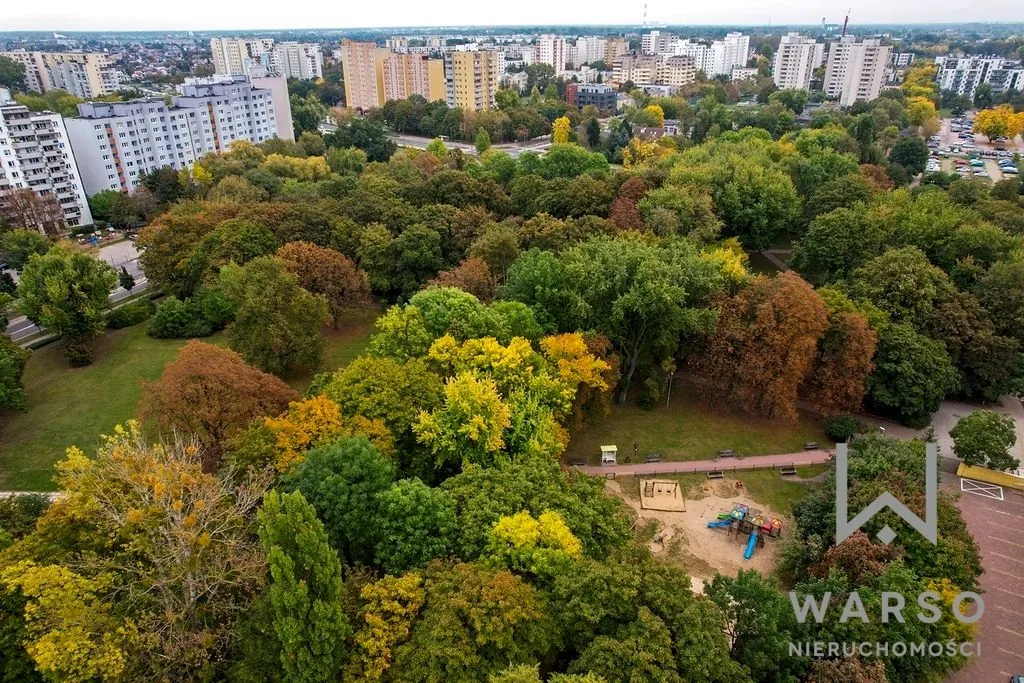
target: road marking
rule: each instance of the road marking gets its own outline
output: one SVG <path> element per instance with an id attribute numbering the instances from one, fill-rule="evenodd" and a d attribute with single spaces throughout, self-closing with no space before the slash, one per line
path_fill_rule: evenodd
<path id="1" fill-rule="evenodd" d="M 1000 605 L 996 605 L 995 608 L 1002 611 L 1015 615 L 1022 616 L 1022 613 L 1017 611 L 1008 609 Z"/>
<path id="2" fill-rule="evenodd" d="M 1019 632 L 1012 629 L 1007 628 L 1000 625 L 996 625 L 996 628 L 1016 636 L 1020 638 L 1024 638 L 1024 633 Z"/>
<path id="3" fill-rule="evenodd" d="M 996 536 L 988 535 L 987 537 L 990 539 L 1011 545 L 1022 548 L 1024 548 L 1024 544 L 1018 543 L 1001 538 Z"/>
<path id="4" fill-rule="evenodd" d="M 991 568 L 991 571 L 1019 580 L 1024 581 L 1024 576 L 1020 576 L 994 568 Z"/>
<path id="5" fill-rule="evenodd" d="M 1024 560 L 1008 556 L 996 552 L 992 552 L 988 553 L 994 556 L 1009 560 L 1017 563 L 1024 564 Z"/>
<path id="6" fill-rule="evenodd" d="M 1015 597 L 1024 599 L 1024 594 L 1016 593 L 1001 587 L 994 587 L 994 591 L 995 590 L 1006 593 Z"/>
<path id="7" fill-rule="evenodd" d="M 1020 654 L 1020 653 L 1007 650 L 999 646 L 998 650 L 1003 653 L 1017 657 L 1024 660 L 1024 654 Z"/>

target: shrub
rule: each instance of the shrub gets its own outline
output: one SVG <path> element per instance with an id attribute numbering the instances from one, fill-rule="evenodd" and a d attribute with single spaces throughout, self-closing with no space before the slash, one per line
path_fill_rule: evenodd
<path id="1" fill-rule="evenodd" d="M 831 418 L 826 424 L 825 431 L 829 438 L 838 443 L 846 441 L 858 432 L 858 423 L 854 418 L 848 415 L 842 415 Z"/>
<path id="2" fill-rule="evenodd" d="M 165 301 L 158 306 L 149 326 L 148 335 L 158 338 L 188 338 L 209 336 L 214 331 L 213 327 L 203 314 L 202 310 L 192 299 L 180 300 L 173 296 L 169 296 Z"/>
<path id="3" fill-rule="evenodd" d="M 124 305 L 111 311 L 107 317 L 107 327 L 110 329 L 119 329 L 136 325 L 144 321 L 154 314 L 156 308 L 155 304 L 148 298 L 144 298 Z"/>

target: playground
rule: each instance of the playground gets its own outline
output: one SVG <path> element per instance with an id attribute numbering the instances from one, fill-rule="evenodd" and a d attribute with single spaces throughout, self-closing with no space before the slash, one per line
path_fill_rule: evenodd
<path id="1" fill-rule="evenodd" d="M 694 475 L 680 475 L 655 479 L 619 478 L 605 481 L 609 492 L 619 496 L 632 508 L 637 518 L 637 525 L 652 552 L 687 569 L 697 591 L 718 572 L 733 576 L 741 569 L 754 569 L 769 575 L 775 566 L 780 543 L 790 523 L 791 505 L 805 495 L 824 468 L 801 468 L 798 479 L 783 480 L 778 472 L 769 470 L 736 473 L 736 477 L 712 480 Z"/>

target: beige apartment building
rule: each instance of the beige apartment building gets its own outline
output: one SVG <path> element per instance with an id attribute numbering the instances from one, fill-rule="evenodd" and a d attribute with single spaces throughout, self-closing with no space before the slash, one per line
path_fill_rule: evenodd
<path id="1" fill-rule="evenodd" d="M 494 107 L 494 96 L 499 86 L 500 77 L 499 62 L 500 54 L 494 51 L 465 51 L 446 53 L 444 63 L 448 106 L 457 107 L 466 111 L 479 111 L 488 110 Z"/>
<path id="2" fill-rule="evenodd" d="M 359 42 L 344 39 L 341 45 L 341 57 L 344 79 L 345 103 L 347 107 L 366 110 L 381 107 L 385 101 L 384 62 L 391 53 L 385 48 L 378 48 L 374 42 Z"/>
<path id="3" fill-rule="evenodd" d="M 398 100 L 405 99 L 415 94 L 420 95 L 429 101 L 446 100 L 446 93 L 444 63 L 443 59 L 432 59 L 423 54 L 391 53 L 383 61 L 384 100 Z"/>
<path id="4" fill-rule="evenodd" d="M 881 91 L 892 47 L 888 45 L 882 45 L 879 39 L 868 39 L 858 40 L 852 36 L 846 36 L 830 45 L 823 89 L 827 98 L 838 99 L 841 106 L 848 106 L 858 101 L 869 101 L 878 97 Z"/>
<path id="5" fill-rule="evenodd" d="M 81 99 L 88 99 L 110 94 L 117 91 L 120 86 L 120 78 L 112 58 L 104 53 L 63 53 L 29 52 L 22 49 L 0 53 L 25 66 L 25 84 L 27 89 L 39 93 L 57 89 L 62 89 Z"/>

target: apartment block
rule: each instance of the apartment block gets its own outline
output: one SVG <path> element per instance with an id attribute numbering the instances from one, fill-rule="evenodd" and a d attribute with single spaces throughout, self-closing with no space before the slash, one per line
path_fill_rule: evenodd
<path id="1" fill-rule="evenodd" d="M 675 44 L 677 40 L 675 36 L 656 30 L 653 30 L 641 36 L 641 52 L 648 55 L 672 54 Z"/>
<path id="2" fill-rule="evenodd" d="M 8 57 L 25 66 L 25 84 L 27 89 L 40 93 L 57 89 L 65 90 L 78 98 L 85 99 L 107 95 L 117 91 L 120 86 L 120 76 L 110 56 L 104 53 L 60 53 L 30 52 L 22 50 L 0 53 L 0 55 Z"/>
<path id="3" fill-rule="evenodd" d="M 610 64 L 616 59 L 629 53 L 629 43 L 625 39 L 610 37 L 606 39 L 605 60 L 606 64 Z"/>
<path id="4" fill-rule="evenodd" d="M 693 57 L 684 55 L 627 55 L 614 60 L 612 81 L 619 83 L 631 81 L 638 86 L 650 85 L 669 86 L 673 90 L 696 80 L 696 63 Z"/>
<path id="5" fill-rule="evenodd" d="M 132 191 L 143 174 L 167 166 L 180 170 L 191 166 L 198 158 L 209 152 L 225 153 L 235 140 L 247 140 L 258 143 L 278 136 L 273 93 L 268 89 L 255 87 L 246 79 L 223 81 L 197 79 L 178 87 L 182 94 L 174 98 L 169 107 L 162 98 L 146 98 L 123 102 L 92 102 L 79 104 L 79 117 L 66 120 L 68 135 L 78 163 L 85 191 L 90 196 L 102 190 Z"/>
<path id="6" fill-rule="evenodd" d="M 713 41 L 704 66 L 705 73 L 709 78 L 721 75 L 731 75 L 733 68 L 746 66 L 749 52 L 749 37 L 738 32 L 734 32 L 726 35 L 723 39 Z"/>
<path id="7" fill-rule="evenodd" d="M 382 107 L 385 101 L 385 94 L 383 64 L 390 53 L 386 48 L 378 48 L 375 43 L 344 40 L 341 46 L 341 58 L 344 77 L 345 102 L 347 107 L 365 110 Z"/>
<path id="8" fill-rule="evenodd" d="M 6 210 L 6 195 L 12 190 L 29 189 L 43 197 L 53 197 L 59 205 L 65 226 L 90 225 L 93 221 L 79 171 L 62 117 L 53 112 L 34 112 L 13 102 L 7 89 L 0 89 L 0 209 Z M 45 225 L 35 225 L 43 232 Z"/>
<path id="9" fill-rule="evenodd" d="M 269 64 L 271 72 L 286 78 L 303 79 L 318 79 L 323 77 L 323 55 L 319 45 L 312 43 L 283 42 L 275 45 L 269 54 Z"/>
<path id="10" fill-rule="evenodd" d="M 210 39 L 210 44 L 214 66 L 214 73 L 220 75 L 249 75 L 255 67 L 270 68 L 269 55 L 274 43 L 273 39 L 265 38 L 241 38 L 215 37 Z"/>
<path id="11" fill-rule="evenodd" d="M 937 79 L 940 89 L 944 91 L 950 91 L 973 98 L 978 85 L 986 83 L 992 86 L 994 92 L 1003 93 L 1014 90 L 1024 90 L 1024 62 L 993 56 L 959 57 L 941 56 L 934 59 L 939 68 Z"/>
<path id="12" fill-rule="evenodd" d="M 386 57 L 383 62 L 383 73 L 385 100 L 397 100 L 406 99 L 413 95 L 421 95 L 429 101 L 447 100 L 444 71 L 444 61 L 440 59 L 432 59 L 426 54 L 393 53 Z"/>
<path id="13" fill-rule="evenodd" d="M 556 74 L 560 74 L 566 70 L 566 64 L 568 60 L 569 47 L 564 37 L 549 34 L 539 36 L 536 48 L 536 62 L 551 65 L 554 69 Z"/>
<path id="14" fill-rule="evenodd" d="M 868 39 L 858 40 L 852 36 L 846 36 L 830 44 L 823 88 L 826 97 L 838 100 L 841 106 L 848 106 L 858 101 L 868 101 L 878 97 L 884 81 L 892 46 L 882 45 L 879 39 Z"/>
<path id="15" fill-rule="evenodd" d="M 780 44 L 775 56 L 773 72 L 773 79 L 777 87 L 781 89 L 799 89 L 808 90 L 814 70 L 823 64 L 824 58 L 824 44 L 818 43 L 812 38 L 803 36 L 798 33 L 789 33 L 781 38 Z"/>
<path id="16" fill-rule="evenodd" d="M 583 64 L 588 64 L 594 61 L 605 61 L 607 53 L 607 42 L 604 36 L 593 36 L 585 37 L 581 36 L 576 39 L 576 56 L 577 62 L 573 62 L 577 68 Z"/>
<path id="17" fill-rule="evenodd" d="M 566 85 L 566 101 L 581 110 L 588 105 L 593 106 L 604 115 L 615 115 L 617 108 L 617 92 L 608 84 L 579 84 L 571 82 Z"/>
<path id="18" fill-rule="evenodd" d="M 448 106 L 455 107 L 468 111 L 479 111 L 488 110 L 494 107 L 494 95 L 499 86 L 501 74 L 498 68 L 499 53 L 492 51 L 466 51 L 446 53 L 444 61 Z"/>

